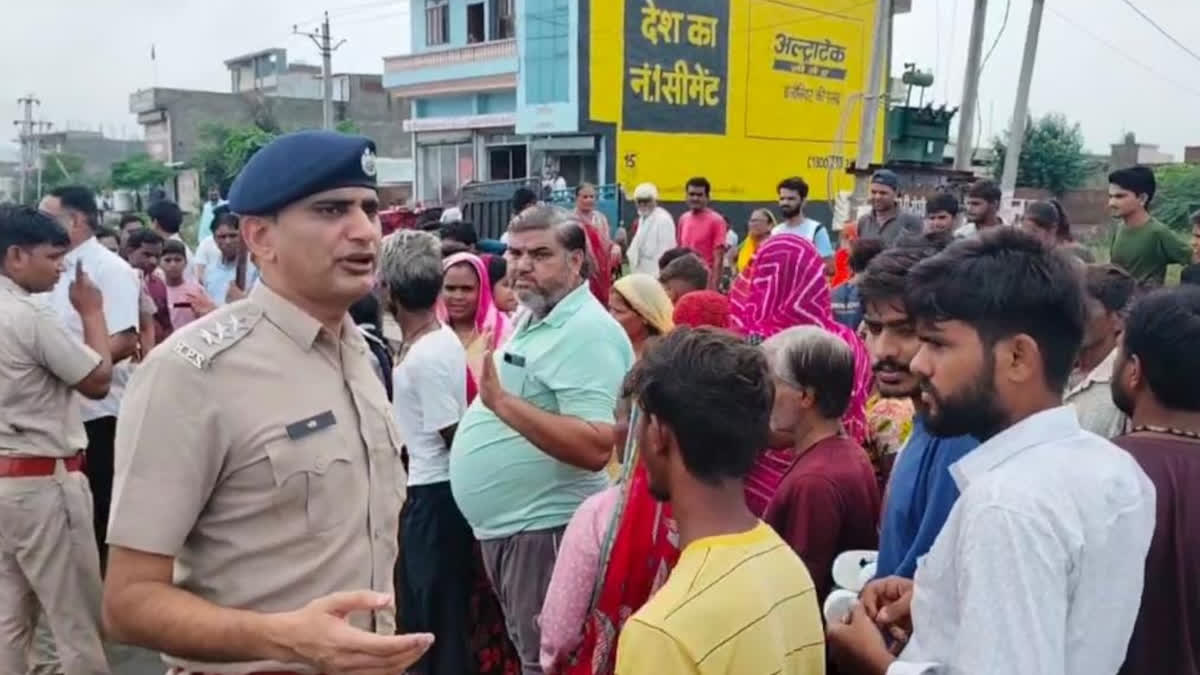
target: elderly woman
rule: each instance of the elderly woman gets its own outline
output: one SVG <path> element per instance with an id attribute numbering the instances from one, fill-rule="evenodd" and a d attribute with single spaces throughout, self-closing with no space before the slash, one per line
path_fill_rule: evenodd
<path id="1" fill-rule="evenodd" d="M 613 266 L 620 261 L 614 261 L 611 257 L 613 246 L 610 236 L 610 226 L 604 214 L 596 209 L 597 189 L 595 185 L 586 182 L 580 184 L 576 191 L 576 201 L 575 216 L 583 226 L 587 237 L 588 252 L 593 262 L 589 283 L 589 287 L 595 297 L 602 303 L 607 303 L 612 284 Z"/>
<path id="2" fill-rule="evenodd" d="M 761 208 L 752 212 L 747 225 L 747 235 L 737 252 L 735 269 L 738 274 L 744 271 L 749 265 L 759 247 L 770 235 L 771 231 L 777 223 L 775 216 L 769 209 Z"/>
<path id="3" fill-rule="evenodd" d="M 659 281 L 652 276 L 634 273 L 619 279 L 615 284 L 609 299 L 609 311 L 625 331 L 633 346 L 636 357 L 640 358 L 649 338 L 667 333 L 674 327 L 672 303 Z"/>
<path id="4" fill-rule="evenodd" d="M 617 636 L 623 620 L 649 597 L 678 557 L 677 539 L 672 538 L 665 505 L 653 500 L 645 486 L 645 470 L 638 465 L 626 433 L 619 433 L 618 449 L 632 458 L 619 483 L 585 501 L 574 514 L 564 534 L 541 614 L 541 664 L 546 675 L 562 673 L 599 675 L 612 672 Z M 610 312 L 625 330 L 639 359 L 650 340 L 673 329 L 672 305 L 658 281 L 649 275 L 631 274 L 616 281 L 610 295 Z M 618 406 L 618 424 L 627 430 L 631 407 L 626 399 Z"/>

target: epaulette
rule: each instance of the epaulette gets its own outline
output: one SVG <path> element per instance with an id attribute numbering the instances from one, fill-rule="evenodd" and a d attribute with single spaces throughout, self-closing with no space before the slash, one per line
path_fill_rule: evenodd
<path id="1" fill-rule="evenodd" d="M 186 332 L 177 339 L 172 351 L 198 369 L 206 369 L 217 355 L 231 347 L 247 335 L 263 316 L 262 308 L 250 302 L 239 302 L 236 307 L 211 317 L 202 318 L 186 328 Z"/>

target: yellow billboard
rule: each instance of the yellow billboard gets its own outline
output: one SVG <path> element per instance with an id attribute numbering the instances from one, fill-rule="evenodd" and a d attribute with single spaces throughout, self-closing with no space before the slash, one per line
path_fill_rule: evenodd
<path id="1" fill-rule="evenodd" d="M 843 169 L 855 155 L 872 41 L 875 2 L 852 0 L 594 0 L 589 3 L 589 117 L 595 122 L 616 125 L 616 180 L 629 187 L 644 181 L 656 183 L 664 201 L 683 201 L 686 179 L 702 174 L 712 183 L 714 200 L 741 202 L 774 201 L 776 183 L 785 176 L 800 175 L 810 184 L 810 199 L 824 200 L 854 184 Z M 881 157 L 882 127 L 880 123 L 875 162 Z"/>

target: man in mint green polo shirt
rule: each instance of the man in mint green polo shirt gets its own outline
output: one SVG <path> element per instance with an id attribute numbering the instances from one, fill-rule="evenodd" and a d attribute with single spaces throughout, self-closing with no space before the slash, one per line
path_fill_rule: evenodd
<path id="1" fill-rule="evenodd" d="M 521 658 L 523 674 L 539 674 L 540 630 L 537 623 L 564 528 L 580 503 L 609 484 L 604 470 L 614 446 L 614 412 L 620 387 L 633 362 L 633 348 L 621 327 L 589 292 L 587 240 L 583 229 L 570 213 L 552 206 L 537 206 L 522 213 L 509 225 L 507 258 L 514 289 L 525 310 L 509 340 L 487 357 L 479 384 L 479 395 L 460 421 L 450 454 L 450 481 L 455 500 L 480 541 L 485 567 L 502 605 L 509 633 Z"/>

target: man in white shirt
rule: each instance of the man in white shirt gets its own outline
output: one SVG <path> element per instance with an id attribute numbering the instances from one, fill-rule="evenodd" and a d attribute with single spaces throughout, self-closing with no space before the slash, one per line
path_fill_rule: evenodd
<path id="1" fill-rule="evenodd" d="M 637 228 L 628 248 L 627 254 L 631 272 L 648 274 L 657 278 L 660 272 L 658 261 L 663 253 L 676 247 L 676 225 L 670 213 L 657 204 L 658 192 L 656 186 L 651 183 L 641 183 L 634 189 L 634 199 L 639 217 Z"/>
<path id="2" fill-rule="evenodd" d="M 827 227 L 815 220 L 807 217 L 803 210 L 809 191 L 807 183 L 801 177 L 790 177 L 782 180 L 777 187 L 779 208 L 784 220 L 772 229 L 771 236 L 790 234 L 800 236 L 813 244 L 826 264 L 827 273 L 832 274 L 835 254 Z"/>
<path id="3" fill-rule="evenodd" d="M 140 286 L 136 272 L 122 259 L 99 243 L 94 235 L 99 215 L 92 190 L 81 186 L 64 186 L 51 191 L 40 203 L 39 209 L 56 218 L 68 231 L 71 248 L 64 257 L 64 271 L 58 283 L 48 295 L 49 304 L 71 332 L 82 340 L 83 330 L 81 318 L 70 302 L 68 290 L 74 278 L 77 263 L 82 263 L 82 269 L 101 291 L 106 324 L 110 334 L 110 348 L 113 364 L 133 356 L 138 344 Z M 117 416 L 123 389 L 114 382 L 106 398 L 99 400 L 79 399 L 81 413 L 88 439 L 85 468 L 93 495 L 95 531 L 102 561 L 113 475 L 113 444 Z"/>
<path id="4" fill-rule="evenodd" d="M 1155 488 L 1133 458 L 1106 440 L 1081 429 L 1072 409 L 1062 406 L 1062 392 L 1084 333 L 1084 294 L 1073 262 L 1013 228 L 998 228 L 958 242 L 914 268 L 908 275 L 906 300 L 922 343 L 909 368 L 919 376 L 929 429 L 940 435 L 971 434 L 983 443 L 950 467 L 961 494 L 928 554 L 921 559 L 913 581 L 891 577 L 871 582 L 845 623 L 830 626 L 829 639 L 837 660 L 851 671 L 892 675 L 939 674 L 1114 675 L 1122 664 L 1140 605 L 1144 564 L 1155 522 Z M 898 658 L 891 655 L 876 624 L 901 641 L 912 635 Z"/>
<path id="5" fill-rule="evenodd" d="M 1110 440 L 1127 432 L 1128 417 L 1113 403 L 1112 384 L 1119 345 L 1124 326 L 1124 318 L 1137 290 L 1137 283 L 1126 271 L 1113 264 L 1092 264 L 1087 266 L 1085 273 L 1087 324 L 1081 349 L 1063 401 L 1074 408 L 1083 428 Z"/>
<path id="6" fill-rule="evenodd" d="M 466 673 L 474 668 L 467 641 L 469 630 L 469 596 L 473 589 L 474 535 L 455 502 L 450 488 L 449 459 L 450 444 L 467 405 L 466 396 L 467 364 L 465 351 L 453 329 L 439 321 L 434 308 L 443 284 L 441 244 L 432 233 L 414 230 L 401 230 L 388 237 L 381 252 L 380 277 L 388 291 L 395 318 L 403 334 L 398 363 L 393 372 L 393 411 L 408 457 L 407 503 L 403 513 L 401 558 L 397 566 L 397 590 L 401 593 L 406 631 L 431 631 L 438 639 L 414 669 L 424 673 Z"/>

